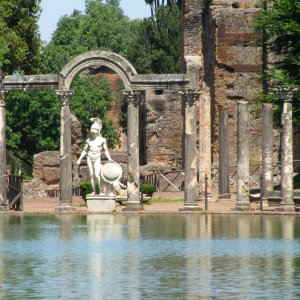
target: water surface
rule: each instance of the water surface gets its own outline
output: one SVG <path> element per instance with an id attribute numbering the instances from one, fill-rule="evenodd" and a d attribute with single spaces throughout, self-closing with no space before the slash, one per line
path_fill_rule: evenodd
<path id="1" fill-rule="evenodd" d="M 233 299 L 300 299 L 300 217 L 294 216 L 209 215 L 84 215 L 30 216 L 0 215 L 0 299 Z"/>

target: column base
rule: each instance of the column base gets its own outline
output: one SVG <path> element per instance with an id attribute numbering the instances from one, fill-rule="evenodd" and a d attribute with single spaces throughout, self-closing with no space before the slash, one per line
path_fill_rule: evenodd
<path id="1" fill-rule="evenodd" d="M 57 207 L 55 208 L 55 212 L 60 213 L 71 213 L 76 211 L 75 207 L 71 204 L 69 203 L 63 203 L 61 204 Z"/>
<path id="2" fill-rule="evenodd" d="M 205 194 L 204 193 L 200 193 L 198 196 L 198 200 L 201 201 L 205 201 Z M 208 192 L 207 197 L 208 201 L 212 201 L 213 199 L 212 195 L 209 193 Z"/>
<path id="3" fill-rule="evenodd" d="M 195 212 L 195 213 L 203 211 L 203 209 L 198 206 L 198 203 L 193 203 L 185 202 L 183 207 L 181 208 L 179 208 L 179 212 L 182 213 L 190 213 Z"/>
<path id="4" fill-rule="evenodd" d="M 251 211 L 255 209 L 253 208 L 251 208 L 250 203 L 237 203 L 235 207 L 230 210 L 235 211 Z"/>
<path id="5" fill-rule="evenodd" d="M 266 198 L 264 198 L 260 201 L 262 201 L 262 209 L 266 209 L 269 208 L 268 199 Z"/>
<path id="6" fill-rule="evenodd" d="M 222 195 L 218 195 L 218 200 L 231 200 L 231 194 L 224 194 Z"/>
<path id="7" fill-rule="evenodd" d="M 295 204 L 280 204 L 279 207 L 275 208 L 275 211 L 282 212 L 295 212 L 296 210 Z"/>
<path id="8" fill-rule="evenodd" d="M 1 202 L 0 207 L 0 211 L 7 211 L 8 210 L 8 206 L 6 204 L 2 204 Z"/>
<path id="9" fill-rule="evenodd" d="M 122 211 L 127 212 L 138 212 L 144 210 L 144 209 L 140 202 L 138 201 L 129 201 L 126 203 L 126 207 L 122 209 Z"/>

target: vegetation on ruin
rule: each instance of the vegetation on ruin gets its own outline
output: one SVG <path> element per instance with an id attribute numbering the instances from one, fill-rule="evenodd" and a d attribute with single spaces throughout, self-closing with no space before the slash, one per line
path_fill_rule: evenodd
<path id="1" fill-rule="evenodd" d="M 270 70 L 268 70 L 266 75 L 268 80 L 275 81 L 278 85 L 295 86 L 293 85 L 300 86 L 300 0 L 272 0 L 267 2 L 261 12 L 260 16 L 256 21 L 256 27 L 262 30 L 266 46 L 276 57 L 275 62 Z M 295 124 L 300 124 L 300 101 L 295 101 L 300 99 L 300 92 L 294 94 L 293 111 L 293 120 Z M 278 96 L 274 95 L 263 95 L 263 100 L 274 103 L 276 111 L 280 110 L 280 101 Z"/>

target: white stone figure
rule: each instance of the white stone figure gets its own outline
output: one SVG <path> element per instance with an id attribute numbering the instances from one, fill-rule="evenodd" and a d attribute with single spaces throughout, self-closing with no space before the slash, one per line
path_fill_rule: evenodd
<path id="1" fill-rule="evenodd" d="M 102 125 L 102 121 L 98 118 L 92 118 L 90 119 L 93 123 L 90 132 L 90 138 L 86 142 L 84 149 L 81 154 L 77 162 L 79 166 L 83 157 L 87 156 L 87 163 L 88 169 L 93 191 L 92 195 L 96 195 L 96 182 L 99 185 L 100 195 L 106 194 L 105 191 L 101 185 L 101 178 L 100 173 L 103 166 L 101 163 L 101 154 L 103 150 L 106 156 L 109 161 L 113 162 L 110 156 L 108 149 L 106 140 L 101 134 Z"/>
<path id="2" fill-rule="evenodd" d="M 119 181 L 114 181 L 112 184 L 115 191 L 116 196 L 121 198 L 127 196 L 127 187 Z"/>
<path id="3" fill-rule="evenodd" d="M 102 179 L 106 184 L 106 195 L 111 196 L 118 196 L 120 193 L 123 185 L 123 188 L 127 188 L 120 182 L 120 180 L 122 176 L 123 172 L 122 168 L 118 163 L 109 161 L 102 168 L 100 173 L 101 177 L 101 181 Z"/>

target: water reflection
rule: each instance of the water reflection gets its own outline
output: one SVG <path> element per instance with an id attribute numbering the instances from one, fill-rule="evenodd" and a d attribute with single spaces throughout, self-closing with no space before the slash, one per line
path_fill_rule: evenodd
<path id="1" fill-rule="evenodd" d="M 28 299 L 32 298 L 53 299 L 224 299 L 300 299 L 300 247 L 299 230 L 300 220 L 299 216 L 216 215 L 96 215 L 17 216 L 1 214 L 0 222 L 0 299 Z"/>

